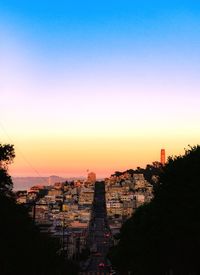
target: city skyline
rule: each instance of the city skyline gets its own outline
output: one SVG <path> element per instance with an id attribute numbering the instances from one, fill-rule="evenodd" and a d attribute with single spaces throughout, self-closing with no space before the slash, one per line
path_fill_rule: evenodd
<path id="1" fill-rule="evenodd" d="M 160 148 L 166 148 L 167 156 L 182 154 L 187 145 L 197 145 L 200 137 L 199 121 L 200 113 L 199 107 L 200 101 L 199 87 L 200 81 L 198 76 L 200 51 L 199 25 L 200 27 L 200 4 L 195 1 L 133 1 L 103 1 L 95 3 L 88 1 L 71 3 L 62 1 L 21 1 L 17 3 L 13 0 L 0 2 L 0 87 L 1 91 L 0 114 L 0 127 L 1 143 L 11 143 L 15 145 L 16 157 L 10 169 L 11 176 L 36 176 L 36 170 L 42 177 L 54 174 L 61 176 L 82 176 L 86 174 L 87 169 L 96 173 L 98 177 L 108 176 L 117 170 L 122 171 L 131 168 L 141 167 L 160 159 Z"/>

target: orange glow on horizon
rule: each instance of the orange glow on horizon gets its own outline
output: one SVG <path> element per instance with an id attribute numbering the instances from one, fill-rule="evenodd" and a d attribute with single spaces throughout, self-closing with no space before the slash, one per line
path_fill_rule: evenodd
<path id="1" fill-rule="evenodd" d="M 38 172 L 42 176 L 56 175 L 68 177 L 75 176 L 86 176 L 87 169 L 96 173 L 98 178 L 107 177 L 116 171 L 124 171 L 128 169 L 134 169 L 139 166 L 144 167 L 154 161 L 160 161 L 160 148 L 166 148 L 167 152 L 166 161 L 168 156 L 183 154 L 185 147 L 189 144 L 194 145 L 198 144 L 198 135 L 192 139 L 193 132 L 188 132 L 184 137 L 181 130 L 175 137 L 172 132 L 168 133 L 164 131 L 151 133 L 146 130 L 135 134 L 130 131 L 130 135 L 124 135 L 122 131 L 118 136 L 116 132 L 98 135 L 90 130 L 87 135 L 80 133 L 76 135 L 70 136 L 65 133 L 57 133 L 59 132 L 44 134 L 43 131 L 33 135 L 29 132 L 24 135 L 17 135 L 15 139 L 9 142 L 6 136 L 1 143 L 11 143 L 15 145 L 16 156 L 14 163 L 10 166 L 9 170 L 12 176 L 38 176 Z"/>

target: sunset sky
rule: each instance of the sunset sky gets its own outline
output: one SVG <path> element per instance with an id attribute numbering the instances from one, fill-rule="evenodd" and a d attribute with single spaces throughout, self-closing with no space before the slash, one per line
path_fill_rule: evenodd
<path id="1" fill-rule="evenodd" d="M 187 144 L 196 145 L 200 140 L 200 1 L 190 0 L 186 1 L 126 0 L 77 1 L 25 0 L 0 0 L 0 143 L 14 143 L 16 152 L 16 160 L 9 170 L 13 176 L 38 176 L 37 171 L 42 177 L 54 174 L 62 176 L 85 176 L 87 169 L 96 172 L 98 177 L 108 176 L 116 170 L 124 170 L 145 165 L 159 159 L 161 148 L 165 148 L 168 155 L 182 154 Z"/>

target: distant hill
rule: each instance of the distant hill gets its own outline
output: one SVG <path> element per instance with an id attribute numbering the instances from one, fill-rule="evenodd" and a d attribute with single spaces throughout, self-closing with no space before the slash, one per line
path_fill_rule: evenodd
<path id="1" fill-rule="evenodd" d="M 52 176 L 48 177 L 12 177 L 14 188 L 13 188 L 15 191 L 20 190 L 26 190 L 30 188 L 31 186 L 38 185 L 52 185 L 56 182 L 63 182 L 70 179 L 60 177 L 58 176 Z"/>

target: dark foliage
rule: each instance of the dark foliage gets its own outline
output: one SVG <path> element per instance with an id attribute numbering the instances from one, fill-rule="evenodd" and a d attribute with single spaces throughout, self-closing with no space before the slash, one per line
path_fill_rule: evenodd
<path id="1" fill-rule="evenodd" d="M 53 239 L 44 234 L 42 235 L 29 217 L 25 208 L 19 205 L 16 205 L 15 201 L 11 199 L 1 195 L 0 200 L 0 216 L 1 220 L 0 239 L 1 246 L 0 247 L 1 254 L 0 261 L 0 274 L 31 274 L 29 275 L 35 274 L 40 275 L 53 274 L 57 275 L 62 274 L 77 274 L 76 269 L 73 265 L 65 261 L 62 257 L 57 254 L 59 247 L 57 242 Z"/>
<path id="2" fill-rule="evenodd" d="M 14 147 L 13 145 L 7 144 L 0 144 L 0 163 L 2 168 L 6 168 L 8 164 L 12 163 L 13 160 L 15 156 Z"/>
<path id="3" fill-rule="evenodd" d="M 13 195 L 12 193 L 13 183 L 11 177 L 8 175 L 7 170 L 0 168 L 0 194 L 3 194 L 7 196 L 11 196 Z"/>
<path id="4" fill-rule="evenodd" d="M 132 217 L 123 225 L 120 236 L 120 241 L 117 247 L 113 248 L 110 252 L 110 257 L 113 263 L 120 270 L 132 270 L 134 275 L 164 275 L 168 274 L 179 275 L 200 274 L 200 264 L 199 260 L 200 242 L 200 201 L 199 197 L 200 193 L 200 146 L 196 146 L 185 151 L 185 155 L 172 158 L 169 159 L 167 164 L 163 168 L 158 186 L 155 192 L 155 197 L 150 203 L 139 208 Z"/>
<path id="5" fill-rule="evenodd" d="M 12 196 L 12 192 L 13 185 L 11 177 L 9 176 L 7 172 L 8 164 L 12 163 L 14 156 L 15 158 L 14 146 L 9 144 L 0 144 L 0 193 L 8 196 Z"/>
<path id="6" fill-rule="evenodd" d="M 65 275 L 70 274 L 68 275 L 78 274 L 77 267 L 73 264 L 57 254 L 59 247 L 57 241 L 44 234 L 41 234 L 29 216 L 24 206 L 17 205 L 12 194 L 12 181 L 7 172 L 7 166 L 12 160 L 14 156 L 14 150 L 12 145 L 0 145 L 0 161 L 1 165 L 0 172 L 0 275 L 18 275 L 16 274 L 24 275 Z"/>

